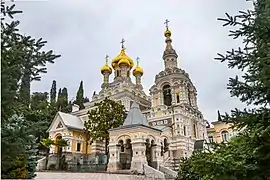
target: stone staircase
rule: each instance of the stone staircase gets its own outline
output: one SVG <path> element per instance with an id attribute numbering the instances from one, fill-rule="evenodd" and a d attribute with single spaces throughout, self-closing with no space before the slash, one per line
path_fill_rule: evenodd
<path id="1" fill-rule="evenodd" d="M 164 164 L 164 167 L 170 168 L 171 170 L 178 171 L 180 166 L 180 159 L 175 158 L 175 159 L 168 158 L 165 162 L 164 160 L 163 166 Z"/>
<path id="2" fill-rule="evenodd" d="M 42 157 L 44 158 L 39 159 L 37 162 L 36 170 L 38 171 L 42 171 L 46 169 L 45 167 L 46 157 Z M 57 160 L 57 158 L 56 154 L 50 154 L 49 157 L 48 166 L 46 167 L 50 167 L 51 164 L 56 164 Z"/>

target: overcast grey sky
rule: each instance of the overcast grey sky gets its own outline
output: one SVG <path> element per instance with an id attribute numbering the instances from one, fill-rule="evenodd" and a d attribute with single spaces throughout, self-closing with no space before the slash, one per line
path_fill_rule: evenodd
<path id="1" fill-rule="evenodd" d="M 42 77 L 42 81 L 32 83 L 32 91 L 49 91 L 53 80 L 57 80 L 57 88 L 68 87 L 69 98 L 75 97 L 80 81 L 83 80 L 84 84 L 85 96 L 91 97 L 94 91 L 99 91 L 103 79 L 99 69 L 104 65 L 106 53 L 113 58 L 120 52 L 120 42 L 123 37 L 126 41 L 127 54 L 134 59 L 140 56 L 140 64 L 145 72 L 142 81 L 146 93 L 149 94 L 149 88 L 153 85 L 155 75 L 164 68 L 162 56 L 165 46 L 163 33 L 165 29 L 164 24 L 165 18 L 170 20 L 169 26 L 172 32 L 173 45 L 179 56 L 178 61 L 179 67 L 188 72 L 198 92 L 198 105 L 206 119 L 212 121 L 216 120 L 218 108 L 223 113 L 231 109 L 244 106 L 239 100 L 230 98 L 229 91 L 225 88 L 229 77 L 234 76 L 239 72 L 232 70 L 228 70 L 227 65 L 213 60 L 218 52 L 222 53 L 242 44 L 228 37 L 228 28 L 222 27 L 222 22 L 217 21 L 217 17 L 224 17 L 224 13 L 235 14 L 240 10 L 244 10 L 252 6 L 244 0 L 138 0 L 134 1 L 120 0 L 63 0 L 37 1 L 17 1 L 17 9 L 24 10 L 23 14 L 16 16 L 21 22 L 20 28 L 23 33 L 37 38 L 41 37 L 48 41 L 46 48 L 54 50 L 56 54 L 61 54 L 61 58 L 57 59 L 55 63 L 48 65 L 48 73 Z"/>

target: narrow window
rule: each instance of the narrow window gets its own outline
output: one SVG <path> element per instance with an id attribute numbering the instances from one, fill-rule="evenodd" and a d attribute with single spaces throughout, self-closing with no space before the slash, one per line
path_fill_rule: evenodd
<path id="1" fill-rule="evenodd" d="M 193 126 L 193 130 L 194 138 L 197 138 L 196 127 L 195 123 Z"/>
<path id="2" fill-rule="evenodd" d="M 214 141 L 213 136 L 208 136 L 209 142 L 209 143 L 213 143 Z"/>
<path id="3" fill-rule="evenodd" d="M 76 151 L 79 152 L 81 151 L 81 143 L 77 143 L 77 146 Z"/>
<path id="4" fill-rule="evenodd" d="M 176 97 L 177 103 L 179 103 L 180 102 L 180 98 L 178 93 Z"/>
<path id="5" fill-rule="evenodd" d="M 229 135 L 228 131 L 222 131 L 221 134 L 223 143 L 224 142 L 228 142 L 229 140 Z"/>
<path id="6" fill-rule="evenodd" d="M 165 85 L 163 88 L 163 92 L 164 104 L 168 106 L 171 106 L 172 100 L 171 87 L 169 85 Z"/>

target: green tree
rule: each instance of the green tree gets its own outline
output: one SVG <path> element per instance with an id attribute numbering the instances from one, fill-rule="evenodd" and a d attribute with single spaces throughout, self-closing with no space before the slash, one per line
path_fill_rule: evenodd
<path id="1" fill-rule="evenodd" d="M 56 97 L 57 89 L 56 82 L 54 79 L 52 85 L 50 92 L 50 102 L 51 104 L 55 104 L 56 102 Z"/>
<path id="2" fill-rule="evenodd" d="M 228 123 L 233 123 L 237 129 L 243 129 L 242 133 L 228 144 L 221 145 L 216 148 L 212 154 L 201 153 L 198 155 L 193 155 L 190 159 L 186 160 L 181 163 L 181 168 L 178 179 L 211 179 L 215 180 L 220 179 L 231 179 L 240 180 L 244 179 L 255 180 L 260 180 L 269 179 L 270 175 L 270 112 L 269 106 L 270 102 L 270 22 L 270 0 L 259 0 L 254 2 L 254 10 L 249 10 L 245 12 L 240 11 L 240 14 L 233 17 L 227 14 L 227 19 L 218 19 L 226 22 L 224 26 L 230 25 L 235 27 L 230 32 L 230 36 L 236 39 L 242 37 L 244 48 L 240 48 L 227 51 L 226 55 L 219 54 L 220 57 L 216 59 L 228 63 L 228 67 L 233 69 L 237 68 L 244 72 L 242 78 L 236 77 L 229 80 L 228 88 L 232 97 L 237 97 L 243 102 L 249 105 L 249 109 L 240 110 L 238 109 L 232 110 L 230 116 L 227 112 L 224 116 L 221 116 L 221 120 Z M 189 178 L 192 174 L 195 178 Z"/>
<path id="3" fill-rule="evenodd" d="M 59 112 L 60 111 L 68 113 L 72 111 L 72 103 L 68 101 L 68 91 L 66 87 L 65 86 L 62 90 L 61 87 L 58 92 L 58 95 L 56 104 L 56 108 Z"/>
<path id="4" fill-rule="evenodd" d="M 68 92 L 66 87 L 65 86 L 62 90 L 61 94 L 62 102 L 63 107 L 67 107 L 68 105 Z"/>
<path id="5" fill-rule="evenodd" d="M 57 100 L 56 105 L 57 103 L 56 108 L 57 106 L 57 111 L 61 111 L 62 107 L 61 108 L 62 104 L 62 90 L 61 87 L 58 91 Z"/>
<path id="6" fill-rule="evenodd" d="M 11 178 L 15 179 L 20 178 L 33 178 L 34 176 L 36 160 L 36 138 L 33 131 L 33 123 L 27 118 L 22 118 L 16 114 L 26 117 L 27 113 L 31 111 L 29 108 L 30 101 L 30 83 L 34 80 L 41 80 L 41 73 L 46 73 L 46 63 L 53 63 L 56 58 L 60 57 L 60 55 L 54 55 L 52 51 L 44 51 L 41 49 L 45 46 L 46 42 L 41 39 L 36 40 L 28 36 L 20 34 L 18 27 L 20 21 L 13 20 L 13 16 L 23 12 L 14 10 L 15 5 L 6 6 L 5 1 L 1 1 L 1 82 L 2 87 L 1 106 L 1 117 L 2 121 L 1 126 L 1 144 L 2 148 L 1 170 L 2 178 Z M 6 19 L 7 16 L 12 19 Z"/>
<path id="7" fill-rule="evenodd" d="M 81 81 L 80 84 L 79 88 L 77 92 L 76 99 L 74 103 L 80 106 L 79 107 L 80 110 L 85 108 L 84 105 L 84 100 L 85 102 L 84 96 L 83 81 Z"/>
<path id="8" fill-rule="evenodd" d="M 36 140 L 33 135 L 33 131 L 31 127 L 32 123 L 28 122 L 22 116 L 14 115 L 6 121 L 2 122 L 1 145 L 1 178 L 6 179 L 19 179 L 17 178 L 26 179 L 30 179 L 34 177 L 36 162 L 37 143 L 34 141 Z"/>
<path id="9" fill-rule="evenodd" d="M 32 126 L 34 133 L 35 137 L 37 137 L 37 142 L 39 143 L 41 139 L 46 138 L 48 135 L 47 131 L 52 120 L 54 116 L 51 111 L 53 110 L 49 107 L 48 94 L 47 92 L 41 93 L 43 92 L 34 92 L 31 96 L 30 107 L 28 108 L 22 109 L 26 119 L 31 122 L 32 122 Z"/>
<path id="10" fill-rule="evenodd" d="M 49 138 L 45 138 L 47 139 L 43 139 L 42 138 L 41 143 L 46 149 L 46 155 L 45 168 L 47 171 L 48 162 L 49 158 L 49 154 L 50 148 L 53 144 L 54 146 L 54 140 Z"/>
<path id="11" fill-rule="evenodd" d="M 85 122 L 84 127 L 85 125 L 85 131 L 89 133 L 87 134 L 89 135 L 91 140 L 95 141 L 96 140 L 100 140 L 105 141 L 105 153 L 107 156 L 108 152 L 108 148 L 107 148 L 109 140 L 109 135 L 108 131 L 109 129 L 118 127 L 122 125 L 126 116 L 125 110 L 124 106 L 112 100 L 106 98 L 104 101 L 95 104 L 96 108 L 91 110 L 89 113 L 89 120 Z"/>
<path id="12" fill-rule="evenodd" d="M 57 148 L 58 160 L 57 169 L 62 170 L 63 170 L 63 163 L 64 163 L 61 159 L 62 155 L 62 151 L 63 147 L 64 147 L 68 146 L 68 142 L 65 140 L 61 138 L 60 139 L 56 139 L 54 143 L 54 144 Z"/>

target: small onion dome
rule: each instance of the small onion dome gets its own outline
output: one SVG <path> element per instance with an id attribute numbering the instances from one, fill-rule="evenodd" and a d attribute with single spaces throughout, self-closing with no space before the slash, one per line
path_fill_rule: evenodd
<path id="1" fill-rule="evenodd" d="M 103 74 L 105 72 L 109 72 L 110 75 L 112 72 L 111 66 L 110 68 L 108 65 L 104 65 L 101 69 L 101 73 Z"/>
<path id="2" fill-rule="evenodd" d="M 115 66 L 116 67 L 121 64 L 123 63 L 127 64 L 131 69 L 134 65 L 134 62 L 133 61 L 130 57 L 125 54 L 125 48 L 122 48 L 121 52 L 120 53 L 117 57 L 112 60 L 112 66 L 115 70 Z"/>
<path id="3" fill-rule="evenodd" d="M 142 76 L 143 74 L 143 69 L 141 67 L 137 66 L 133 71 L 133 75 L 135 76 L 139 74 Z"/>
<path id="4" fill-rule="evenodd" d="M 171 32 L 167 27 L 165 32 L 164 33 L 165 38 L 166 37 L 170 37 L 171 36 Z"/>
<path id="5" fill-rule="evenodd" d="M 137 65 L 135 69 L 133 71 L 133 75 L 135 76 L 139 74 L 142 76 L 143 74 L 143 70 L 139 65 L 139 59 L 137 56 Z"/>
<path id="6" fill-rule="evenodd" d="M 118 66 L 123 65 L 125 65 L 129 67 L 130 65 L 130 63 L 128 59 L 123 58 L 118 62 Z"/>
<path id="7" fill-rule="evenodd" d="M 112 69 L 111 68 L 108 64 L 108 56 L 106 56 L 106 64 L 101 68 L 101 72 L 102 74 L 106 72 L 108 72 L 110 75 L 112 73 Z"/>

